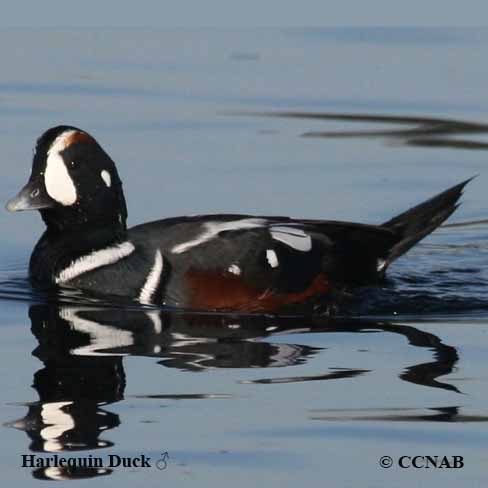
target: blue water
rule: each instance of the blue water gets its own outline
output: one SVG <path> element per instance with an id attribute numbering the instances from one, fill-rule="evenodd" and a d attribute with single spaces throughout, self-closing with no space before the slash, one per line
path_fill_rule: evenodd
<path id="1" fill-rule="evenodd" d="M 380 289 L 362 290 L 351 317 L 328 319 L 188 315 L 148 309 L 115 308 L 70 296 L 48 297 L 32 289 L 26 280 L 28 257 L 43 228 L 38 214 L 12 215 L 0 212 L 0 302 L 2 388 L 0 397 L 1 479 L 22 487 L 39 483 L 39 478 L 90 478 L 92 483 L 128 486 L 137 483 L 212 486 L 216 484 L 286 486 L 302 483 L 342 486 L 481 486 L 486 478 L 487 408 L 488 299 L 486 265 L 488 226 L 482 223 L 441 228 L 393 266 L 387 283 Z M 459 181 L 480 174 L 466 189 L 462 205 L 450 220 L 453 224 L 487 219 L 486 195 L 487 105 L 486 29 L 346 28 L 342 29 L 170 30 L 49 30 L 15 29 L 0 31 L 0 144 L 3 156 L 0 201 L 10 198 L 28 178 L 34 140 L 48 127 L 62 123 L 77 125 L 93 134 L 117 162 L 128 203 L 130 225 L 167 216 L 214 212 L 273 214 L 379 223 Z M 105 472 L 20 468 L 23 453 L 47 457 L 56 453 L 67 457 L 148 455 L 154 462 L 167 452 L 166 468 L 114 468 Z M 379 461 L 385 454 L 394 458 L 419 455 L 464 456 L 463 469 L 381 469 Z"/>

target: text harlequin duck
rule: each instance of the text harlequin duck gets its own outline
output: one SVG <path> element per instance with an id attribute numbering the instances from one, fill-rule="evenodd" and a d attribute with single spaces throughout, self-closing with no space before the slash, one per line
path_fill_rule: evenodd
<path id="1" fill-rule="evenodd" d="M 297 308 L 314 310 L 330 302 L 332 296 L 360 285 L 374 284 L 383 278 L 389 265 L 442 223 L 454 212 L 467 180 L 380 225 L 369 225 L 345 222 L 224 214 L 171 218 L 139 225 L 130 229 L 126 227 L 127 211 L 121 183 L 115 164 L 94 138 L 84 131 L 71 126 L 58 126 L 48 130 L 38 140 L 33 160 L 32 173 L 28 183 L 6 206 L 11 211 L 39 209 L 47 228 L 32 253 L 29 272 L 33 284 L 42 287 L 56 286 L 80 289 L 100 295 L 126 297 L 141 303 L 182 307 L 189 309 L 272 313 Z"/>

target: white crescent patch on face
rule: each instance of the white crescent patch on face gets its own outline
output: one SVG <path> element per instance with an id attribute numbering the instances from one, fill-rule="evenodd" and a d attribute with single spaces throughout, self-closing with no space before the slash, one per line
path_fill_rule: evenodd
<path id="1" fill-rule="evenodd" d="M 77 193 L 75 185 L 69 173 L 61 153 L 66 147 L 68 139 L 77 131 L 70 130 L 64 132 L 56 138 L 47 153 L 46 167 L 44 175 L 44 180 L 47 193 L 53 199 L 64 206 L 69 206 L 74 204 L 77 200 Z"/>

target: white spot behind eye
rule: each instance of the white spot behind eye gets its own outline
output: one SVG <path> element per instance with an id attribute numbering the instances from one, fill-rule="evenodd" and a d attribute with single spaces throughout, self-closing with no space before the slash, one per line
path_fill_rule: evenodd
<path id="1" fill-rule="evenodd" d="M 107 187 L 111 187 L 111 177 L 110 173 L 106 170 L 102 170 L 101 175 L 101 177 L 105 183 Z"/>
<path id="2" fill-rule="evenodd" d="M 275 268 L 279 266 L 279 261 L 277 256 L 274 250 L 270 249 L 269 248 L 266 252 L 267 261 L 272 268 Z"/>

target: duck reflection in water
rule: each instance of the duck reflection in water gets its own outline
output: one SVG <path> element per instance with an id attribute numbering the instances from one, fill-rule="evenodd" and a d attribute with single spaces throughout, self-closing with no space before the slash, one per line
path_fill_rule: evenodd
<path id="1" fill-rule="evenodd" d="M 433 361 L 408 367 L 399 377 L 405 381 L 431 387 L 457 391 L 454 386 L 438 381 L 439 377 L 450 373 L 458 359 L 456 349 L 443 343 L 437 336 L 406 325 L 348 319 L 310 318 L 169 313 L 155 310 L 99 308 L 88 306 L 32 305 L 29 312 L 33 333 L 39 343 L 32 354 L 43 362 L 43 367 L 34 374 L 33 386 L 39 395 L 39 401 L 29 404 L 27 416 L 9 425 L 25 431 L 31 440 L 30 449 L 36 452 L 58 453 L 62 451 L 75 451 L 110 447 L 114 444 L 105 438 L 106 432 L 120 425 L 120 416 L 107 410 L 105 406 L 123 400 L 126 381 L 122 360 L 125 355 L 156 357 L 161 365 L 182 370 L 196 372 L 213 368 L 273 368 L 303 364 L 321 352 L 322 348 L 293 343 L 272 343 L 273 337 L 279 334 L 320 333 L 362 333 L 385 332 L 403 335 L 412 346 L 433 350 Z M 327 380 L 357 377 L 370 371 L 348 368 L 330 371 L 312 376 L 291 376 L 260 379 L 249 381 L 255 383 L 284 383 Z M 88 477 L 111 473 L 109 469 L 67 468 L 42 468 L 33 472 L 35 477 L 63 479 Z M 160 399 L 211 398 L 215 395 L 202 393 L 185 395 L 157 394 L 143 397 Z"/>

